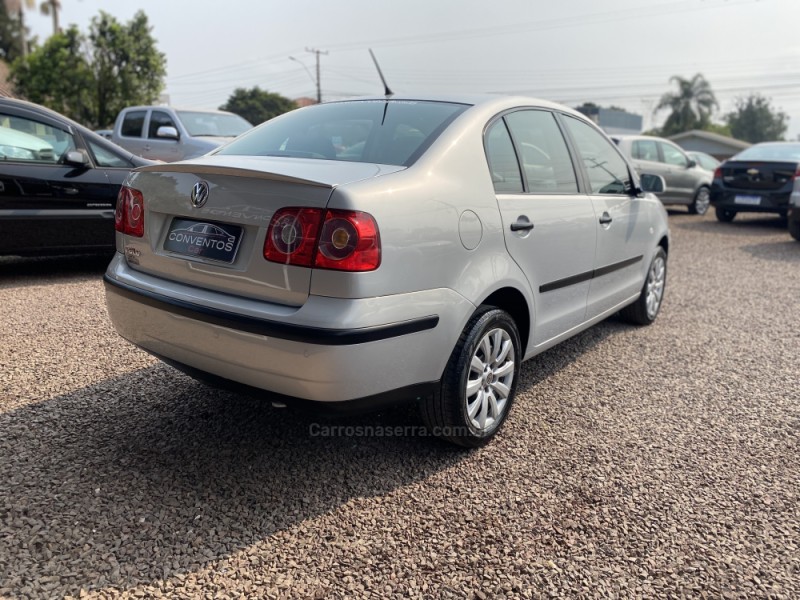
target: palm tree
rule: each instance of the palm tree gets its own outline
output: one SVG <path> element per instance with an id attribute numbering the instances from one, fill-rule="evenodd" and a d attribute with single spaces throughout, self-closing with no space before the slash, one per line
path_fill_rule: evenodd
<path id="1" fill-rule="evenodd" d="M 21 41 L 21 54 L 23 57 L 27 55 L 28 45 L 26 38 L 27 32 L 24 22 L 24 9 L 27 8 L 29 9 L 35 7 L 35 0 L 3 0 L 8 14 L 16 17 L 19 28 L 19 34 Z"/>
<path id="2" fill-rule="evenodd" d="M 52 16 L 53 24 L 53 33 L 56 34 L 60 32 L 59 19 L 59 11 L 61 8 L 61 2 L 58 0 L 44 0 L 40 5 L 40 12 L 44 15 Z"/>
<path id="3" fill-rule="evenodd" d="M 669 82 L 676 82 L 678 86 L 677 93 L 668 92 L 662 96 L 654 112 L 669 108 L 671 112 L 662 129 L 662 135 L 671 135 L 693 129 L 702 129 L 709 124 L 711 115 L 718 104 L 709 84 L 700 73 L 688 80 L 678 76 L 671 77 Z"/>

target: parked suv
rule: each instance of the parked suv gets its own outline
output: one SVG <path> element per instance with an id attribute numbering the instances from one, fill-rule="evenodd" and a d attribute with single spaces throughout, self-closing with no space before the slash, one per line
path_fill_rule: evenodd
<path id="1" fill-rule="evenodd" d="M 111 137 L 112 141 L 136 155 L 153 160 L 171 162 L 200 156 L 218 147 L 251 128 L 251 124 L 240 116 L 225 111 L 195 110 L 184 110 L 166 106 L 136 106 L 123 109 L 117 117 Z"/>
<path id="2" fill-rule="evenodd" d="M 666 190 L 658 195 L 664 205 L 674 204 L 687 205 L 690 213 L 703 215 L 707 212 L 710 201 L 710 188 L 712 180 L 712 174 L 697 164 L 695 160 L 689 157 L 684 150 L 669 140 L 650 136 L 625 136 L 620 135 L 611 137 L 626 156 L 630 158 L 637 172 L 661 175 L 666 183 Z"/>

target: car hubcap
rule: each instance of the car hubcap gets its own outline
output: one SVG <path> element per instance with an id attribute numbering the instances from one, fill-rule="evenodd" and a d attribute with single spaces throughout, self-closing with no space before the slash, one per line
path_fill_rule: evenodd
<path id="1" fill-rule="evenodd" d="M 707 189 L 703 188 L 698 193 L 697 197 L 695 201 L 695 209 L 698 214 L 702 215 L 706 213 L 708 209 L 710 202 L 710 194 Z"/>
<path id="2" fill-rule="evenodd" d="M 666 264 L 663 256 L 657 256 L 654 260 L 649 271 L 646 290 L 646 305 L 648 317 L 652 320 L 657 315 L 662 299 L 664 290 L 666 270 Z"/>
<path id="3" fill-rule="evenodd" d="M 515 370 L 515 356 L 513 343 L 508 332 L 500 328 L 489 331 L 483 336 L 471 360 L 466 386 L 466 407 L 470 424 L 479 431 L 488 431 L 501 419 L 506 410 Z"/>

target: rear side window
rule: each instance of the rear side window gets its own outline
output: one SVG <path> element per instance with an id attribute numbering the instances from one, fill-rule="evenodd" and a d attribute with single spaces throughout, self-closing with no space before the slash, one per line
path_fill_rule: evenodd
<path id="1" fill-rule="evenodd" d="M 515 143 L 521 161 L 527 184 L 527 191 L 533 193 L 578 193 L 577 180 L 572 162 L 564 139 L 552 113 L 540 110 L 523 110 L 508 114 L 505 118 Z"/>
<path id="2" fill-rule="evenodd" d="M 523 193 L 523 185 L 518 162 L 512 141 L 504 120 L 499 118 L 488 130 L 485 138 L 486 142 L 486 153 L 492 180 L 495 191 L 499 193 Z"/>
<path id="3" fill-rule="evenodd" d="M 125 114 L 121 127 L 121 135 L 125 137 L 142 137 L 142 132 L 146 115 L 146 111 L 131 111 Z"/>
<path id="4" fill-rule="evenodd" d="M 100 167 L 119 168 L 130 168 L 133 166 L 130 162 L 114 153 L 108 149 L 92 141 L 87 141 L 88 145 L 95 159 L 96 164 Z"/>
<path id="5" fill-rule="evenodd" d="M 467 109 L 468 105 L 440 102 L 380 100 L 368 100 L 323 104 L 293 111 L 269 121 L 252 131 L 244 134 L 220 150 L 219 155 L 282 156 L 408 166 L 416 160 L 457 116 Z"/>
<path id="6" fill-rule="evenodd" d="M 632 184 L 627 164 L 618 152 L 615 146 L 598 131 L 589 125 L 573 117 L 565 117 L 564 120 L 568 129 L 574 140 L 586 171 L 588 175 L 592 194 L 625 194 L 632 188 Z"/>
<path id="7" fill-rule="evenodd" d="M 659 162 L 658 150 L 657 145 L 655 140 L 635 140 L 632 145 L 632 157 L 635 159 L 655 162 Z"/>
<path id="8" fill-rule="evenodd" d="M 159 127 L 164 126 L 175 127 L 175 124 L 170 115 L 162 111 L 153 110 L 151 114 L 148 130 L 148 138 L 157 138 L 157 132 Z"/>

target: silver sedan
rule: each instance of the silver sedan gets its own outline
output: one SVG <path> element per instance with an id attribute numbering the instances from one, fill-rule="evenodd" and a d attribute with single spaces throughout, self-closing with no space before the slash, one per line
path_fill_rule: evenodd
<path id="1" fill-rule="evenodd" d="M 665 289 L 669 235 L 665 210 L 651 191 L 663 191 L 664 181 L 658 175 L 639 178 L 612 142 L 583 115 L 557 104 L 521 97 L 428 98 L 388 96 L 322 104 L 290 112 L 248 132 L 210 155 L 189 161 L 145 167 L 132 173 L 120 194 L 117 210 L 117 253 L 105 275 L 108 309 L 118 333 L 138 346 L 202 380 L 235 382 L 265 391 L 264 398 L 283 402 L 288 398 L 347 406 L 377 407 L 387 401 L 416 400 L 431 432 L 460 445 L 479 446 L 496 434 L 512 409 L 521 363 L 615 313 L 644 326 L 657 317 Z"/>

